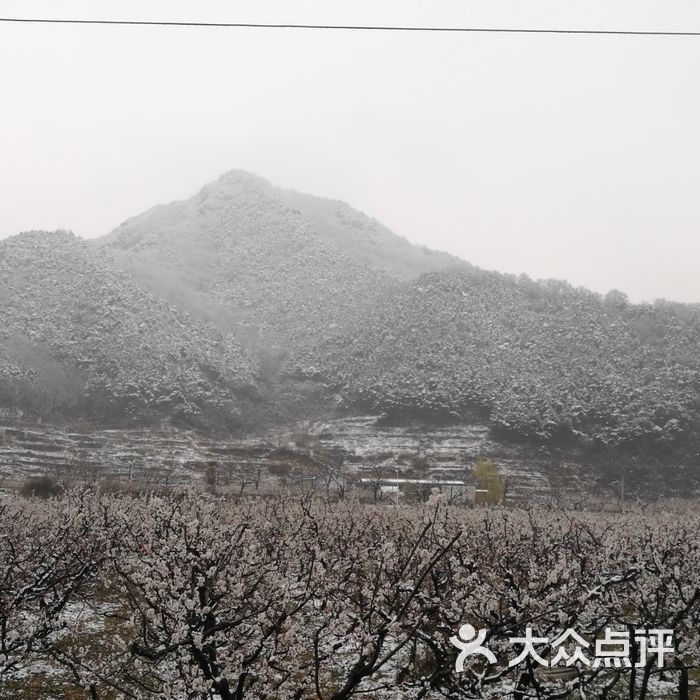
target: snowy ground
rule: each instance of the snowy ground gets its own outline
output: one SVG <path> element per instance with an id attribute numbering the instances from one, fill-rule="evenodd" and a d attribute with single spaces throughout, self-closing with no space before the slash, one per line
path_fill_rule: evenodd
<path id="1" fill-rule="evenodd" d="M 377 416 L 367 415 L 294 425 L 261 434 L 229 439 L 216 439 L 190 431 L 171 430 L 98 430 L 90 432 L 71 432 L 48 426 L 16 427 L 0 426 L 0 486 L 16 486 L 29 477 L 48 474 L 65 481 L 91 480 L 106 478 L 150 484 L 186 485 L 203 481 L 213 466 L 218 472 L 220 485 L 236 489 L 233 471 L 242 469 L 260 474 L 256 489 L 263 491 L 300 484 L 306 477 L 313 478 L 330 465 L 345 477 L 354 478 L 381 469 L 388 475 L 412 475 L 421 478 L 460 480 L 470 481 L 472 463 L 481 456 L 492 460 L 508 481 L 508 497 L 515 502 L 577 496 L 595 491 L 594 471 L 571 458 L 565 458 L 538 448 L 519 448 L 494 441 L 484 425 L 430 426 L 382 426 Z M 293 464 L 292 477 L 280 479 L 279 473 L 289 467 L 290 459 Z M 250 490 L 251 485 L 246 483 L 241 490 Z"/>

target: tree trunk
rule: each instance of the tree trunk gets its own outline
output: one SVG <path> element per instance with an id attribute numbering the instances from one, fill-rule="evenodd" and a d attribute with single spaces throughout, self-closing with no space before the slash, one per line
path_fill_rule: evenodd
<path id="1" fill-rule="evenodd" d="M 680 675 L 678 687 L 678 700 L 689 700 L 689 676 L 687 667 L 680 670 Z"/>

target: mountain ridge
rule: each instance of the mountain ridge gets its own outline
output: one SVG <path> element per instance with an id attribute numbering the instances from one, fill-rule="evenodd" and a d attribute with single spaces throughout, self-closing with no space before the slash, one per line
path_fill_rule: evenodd
<path id="1" fill-rule="evenodd" d="M 52 307 L 39 283 L 41 266 L 48 262 L 26 238 L 14 243 L 0 242 L 0 253 L 14 250 L 33 272 L 24 291 L 16 270 L 14 285 L 3 293 L 17 296 L 11 308 L 15 344 L 24 342 L 22 305 L 66 317 L 75 327 L 73 349 L 91 335 L 71 318 L 70 306 L 89 298 L 107 300 L 111 291 L 93 277 L 101 275 L 123 290 L 123 300 L 140 300 L 144 309 L 124 311 L 123 326 L 129 330 L 137 320 L 150 326 L 153 347 L 178 347 L 178 332 L 196 339 L 185 344 L 194 383 L 182 379 L 175 354 L 164 352 L 169 388 L 185 386 L 187 395 L 178 406 L 178 421 L 198 420 L 203 426 L 214 425 L 218 405 L 228 405 L 226 423 L 288 420 L 305 415 L 373 409 L 395 420 L 487 420 L 495 432 L 515 440 L 543 444 L 556 442 L 605 449 L 697 451 L 700 440 L 700 306 L 667 303 L 631 305 L 623 294 L 614 291 L 605 296 L 557 280 L 534 282 L 528 278 L 480 270 L 447 254 L 419 248 L 345 203 L 277 188 L 264 179 L 243 171 L 229 171 L 188 199 L 157 206 L 127 220 L 102 239 L 67 245 L 84 269 L 65 263 L 75 276 L 69 285 L 53 263 L 54 282 L 64 298 Z M 155 377 L 153 358 L 131 354 L 111 335 L 117 356 L 101 355 L 91 345 L 88 365 L 43 334 L 36 349 L 59 362 L 52 375 L 58 387 L 72 373 L 119 371 Z M 142 383 L 140 416 L 169 418 L 173 408 Z M 16 353 L 7 339 L 0 346 L 0 376 L 21 376 Z M 66 260 L 60 245 L 54 255 Z"/>

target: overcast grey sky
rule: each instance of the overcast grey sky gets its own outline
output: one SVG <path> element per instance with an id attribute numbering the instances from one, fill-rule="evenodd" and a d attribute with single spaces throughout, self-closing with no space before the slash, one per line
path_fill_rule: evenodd
<path id="1" fill-rule="evenodd" d="M 260 174 L 276 184 L 347 201 L 413 241 L 452 252 L 479 266 L 540 277 L 557 277 L 601 291 L 619 287 L 636 300 L 661 297 L 700 303 L 700 89 L 700 38 L 361 33 L 136 27 L 6 25 L 0 25 L 0 193 L 0 238 L 31 228 L 68 228 L 85 237 L 95 237 L 154 204 L 187 197 L 228 169 L 241 168 Z M 260 0 L 248 2 L 157 0 L 148 1 L 0 1 L 0 16 L 334 23 L 375 23 L 566 28 L 700 30 L 700 3 L 690 1 L 460 1 L 376 0 L 332 1 Z"/>

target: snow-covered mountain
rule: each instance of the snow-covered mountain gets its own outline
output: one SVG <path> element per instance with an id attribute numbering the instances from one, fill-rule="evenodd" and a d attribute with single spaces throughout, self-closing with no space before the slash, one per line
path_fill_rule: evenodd
<path id="1" fill-rule="evenodd" d="M 677 447 L 697 453 L 700 409 L 700 312 L 698 307 L 678 304 L 632 305 L 618 292 L 604 297 L 557 281 L 542 282 L 482 271 L 449 255 L 417 247 L 346 204 L 280 189 L 250 173 L 232 170 L 188 200 L 161 205 L 125 222 L 105 238 L 85 243 L 67 234 L 26 234 L 0 243 L 0 299 L 5 319 L 0 345 L 0 391 L 17 403 L 17 386 L 33 407 L 41 403 L 32 392 L 51 397 L 56 410 L 91 410 L 104 420 L 128 413 L 135 421 L 164 416 L 199 425 L 228 425 L 239 414 L 244 422 L 290 420 L 315 411 L 377 409 L 398 420 L 410 418 L 489 421 L 493 430 L 521 441 L 555 441 L 643 450 Z"/>
<path id="2" fill-rule="evenodd" d="M 397 418 L 409 416 L 462 418 L 472 415 L 487 419 L 498 434 L 532 442 L 573 442 L 593 446 L 622 446 L 643 451 L 698 440 L 700 395 L 700 308 L 668 303 L 633 305 L 617 292 L 605 297 L 555 280 L 540 284 L 528 279 L 480 271 L 452 271 L 425 275 L 383 298 L 365 318 L 361 333 L 348 332 L 314 351 L 324 362 L 320 370 L 310 354 L 308 375 L 317 374 L 338 391 L 345 405 L 383 411 Z"/>
<path id="3" fill-rule="evenodd" d="M 20 409 L 40 415 L 92 415 L 119 423 L 140 422 L 166 417 L 180 423 L 234 425 L 239 421 L 240 408 L 239 393 L 249 394 L 255 385 L 255 362 L 242 350 L 233 336 L 194 319 L 141 287 L 100 250 L 66 232 L 31 232 L 0 241 L 0 294 L 1 306 L 0 343 L 0 402 L 6 410 Z"/>

